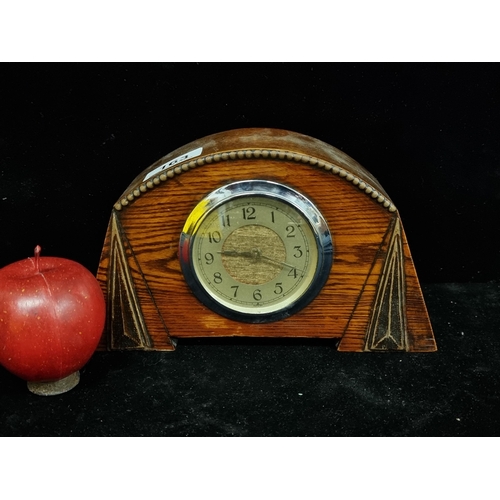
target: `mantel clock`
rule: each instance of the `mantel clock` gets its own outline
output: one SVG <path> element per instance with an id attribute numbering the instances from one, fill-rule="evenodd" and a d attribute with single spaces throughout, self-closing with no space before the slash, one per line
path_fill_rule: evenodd
<path id="1" fill-rule="evenodd" d="M 100 348 L 117 349 L 174 350 L 177 339 L 189 337 L 309 337 L 337 339 L 339 351 L 435 351 L 436 344 L 398 210 L 380 184 L 368 171 L 343 152 L 319 140 L 290 131 L 257 128 L 233 130 L 205 137 L 173 151 L 139 174 L 113 207 L 97 275 L 108 304 L 107 326 Z"/>

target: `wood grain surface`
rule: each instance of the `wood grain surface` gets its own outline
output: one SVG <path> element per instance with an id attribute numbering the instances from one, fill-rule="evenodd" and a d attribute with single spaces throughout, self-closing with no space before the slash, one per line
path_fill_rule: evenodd
<path id="1" fill-rule="evenodd" d="M 270 129 L 242 129 L 213 135 L 193 142 L 167 155 L 140 174 L 130 185 L 114 206 L 104 244 L 97 276 L 108 303 L 108 325 L 99 348 L 121 349 L 173 350 L 176 338 L 211 336 L 312 337 L 339 339 L 339 351 L 434 351 L 436 344 L 402 224 L 396 208 L 376 179 L 360 165 L 342 152 L 318 140 L 292 132 Z M 240 323 L 218 315 L 200 303 L 184 281 L 178 257 L 179 237 L 186 219 L 196 204 L 210 192 L 229 182 L 250 179 L 270 180 L 285 184 L 307 196 L 323 214 L 333 235 L 334 259 L 328 280 L 319 295 L 303 310 L 281 321 L 261 324 Z M 194 158 L 187 153 L 200 151 Z"/>

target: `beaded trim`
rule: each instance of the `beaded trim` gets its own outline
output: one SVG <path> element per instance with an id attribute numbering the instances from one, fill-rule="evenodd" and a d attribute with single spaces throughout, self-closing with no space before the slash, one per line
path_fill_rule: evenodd
<path id="1" fill-rule="evenodd" d="M 283 150 L 257 149 L 252 149 L 248 150 L 238 150 L 227 152 L 210 154 L 175 166 L 168 169 L 142 183 L 119 200 L 114 206 L 117 211 L 121 210 L 143 194 L 175 176 L 179 175 L 192 169 L 206 165 L 223 161 L 245 159 L 257 159 L 262 158 L 266 159 L 287 160 L 310 165 L 330 172 L 343 178 L 357 187 L 366 194 L 370 196 L 383 206 L 390 212 L 394 212 L 397 210 L 391 200 L 365 181 L 339 166 L 312 156 Z"/>

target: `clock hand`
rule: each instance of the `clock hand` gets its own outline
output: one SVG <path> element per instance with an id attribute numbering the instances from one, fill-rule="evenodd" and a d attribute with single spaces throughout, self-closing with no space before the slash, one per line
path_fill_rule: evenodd
<path id="1" fill-rule="evenodd" d="M 283 262 L 276 260 L 264 255 L 260 254 L 259 253 L 259 258 L 272 262 L 279 265 L 287 267 L 291 269 L 293 269 L 296 267 L 284 262 Z"/>
<path id="2" fill-rule="evenodd" d="M 254 253 L 252 252 L 240 252 L 236 250 L 221 250 L 223 251 L 218 251 L 219 254 L 227 256 L 242 257 L 254 258 L 256 257 Z"/>
<path id="3" fill-rule="evenodd" d="M 280 261 L 264 255 L 262 255 L 260 249 L 253 249 L 250 251 L 244 251 L 240 252 L 236 250 L 224 250 L 217 252 L 223 255 L 228 256 L 242 257 L 251 258 L 257 261 L 258 260 L 263 259 L 272 263 L 293 269 L 296 267 L 285 262 Z"/>

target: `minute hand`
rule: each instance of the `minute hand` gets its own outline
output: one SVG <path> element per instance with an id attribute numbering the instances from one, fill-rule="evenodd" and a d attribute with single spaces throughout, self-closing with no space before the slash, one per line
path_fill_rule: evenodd
<path id="1" fill-rule="evenodd" d="M 277 264 L 287 267 L 291 269 L 295 269 L 295 266 L 293 266 L 285 262 L 282 262 L 266 256 L 261 254 L 260 257 L 260 258 L 274 263 Z"/>

